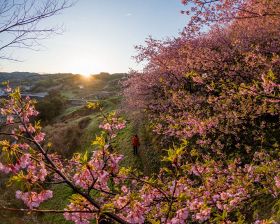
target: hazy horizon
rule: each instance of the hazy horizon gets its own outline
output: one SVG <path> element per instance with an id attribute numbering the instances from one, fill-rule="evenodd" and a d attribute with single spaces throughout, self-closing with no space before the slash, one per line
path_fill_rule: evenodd
<path id="1" fill-rule="evenodd" d="M 40 72 L 24 71 L 1 71 L 0 69 L 0 73 L 5 73 L 9 74 L 16 73 L 26 73 L 42 75 L 47 75 L 60 74 L 64 74 L 81 75 L 85 75 L 81 73 L 65 72 L 50 72 L 52 73 L 44 72 Z M 111 75 L 116 74 L 128 74 L 129 72 L 130 71 L 126 72 L 113 72 L 101 71 L 99 72 L 86 74 L 89 75 L 99 75 L 105 73 L 107 73 Z"/>

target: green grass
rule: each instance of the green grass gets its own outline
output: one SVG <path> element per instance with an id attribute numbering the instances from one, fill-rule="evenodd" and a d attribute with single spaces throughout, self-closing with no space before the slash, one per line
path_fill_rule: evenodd
<path id="1" fill-rule="evenodd" d="M 75 98 L 75 94 L 71 91 L 73 90 L 63 90 L 65 91 L 61 91 L 61 95 L 66 98 L 68 99 L 73 98 Z"/>
<path id="2" fill-rule="evenodd" d="M 126 128 L 120 131 L 113 143 L 113 147 L 115 148 L 117 152 L 125 156 L 121 164 L 122 166 L 136 168 L 139 170 L 143 171 L 143 166 L 141 158 L 139 155 L 133 155 L 133 151 L 131 143 L 131 138 L 134 132 L 134 128 L 132 124 L 128 124 Z M 140 154 L 141 147 L 140 146 L 139 153 Z"/>
<path id="3" fill-rule="evenodd" d="M 77 111 L 83 107 L 84 106 L 71 106 L 73 107 L 69 107 L 65 109 L 61 115 L 60 114 L 58 118 L 60 118 L 60 117 L 68 115 L 76 111 Z"/>
<path id="4" fill-rule="evenodd" d="M 41 208 L 44 209 L 59 210 L 63 210 L 69 202 L 68 199 L 73 193 L 72 189 L 64 185 L 57 185 L 52 188 L 54 195 L 53 199 L 47 201 L 42 204 Z M 62 224 L 72 224 L 73 222 L 68 221 L 63 217 L 63 213 L 59 214 L 57 214 L 47 213 L 40 216 L 39 219 L 42 220 L 42 223 L 47 224 L 53 224 L 57 223 Z"/>
<path id="5" fill-rule="evenodd" d="M 146 124 L 142 123 L 137 129 L 137 132 L 139 136 L 141 142 L 142 148 L 142 150 L 140 150 L 140 154 L 142 161 L 143 164 L 145 164 L 144 168 L 144 172 L 146 175 L 150 175 L 158 172 L 160 168 L 161 162 L 161 158 L 163 154 L 163 150 L 159 144 L 159 141 L 152 131 Z"/>
<path id="6" fill-rule="evenodd" d="M 128 123 L 126 128 L 120 131 L 118 135 L 114 141 L 113 145 L 118 153 L 119 153 L 125 156 L 121 164 L 122 166 L 135 168 L 143 172 L 144 174 L 149 176 L 159 171 L 162 152 L 157 144 L 157 141 L 152 134 L 145 125 L 138 126 L 132 123 Z M 138 155 L 134 155 L 131 143 L 131 139 L 134 134 L 138 134 L 140 141 L 140 146 L 138 150 Z"/>
<path id="7" fill-rule="evenodd" d="M 89 117 L 92 119 L 90 123 L 87 128 L 83 131 L 83 133 L 81 137 L 81 146 L 80 151 L 82 152 L 86 150 L 90 151 L 93 150 L 93 146 L 91 144 L 92 142 L 95 138 L 95 136 L 99 135 L 101 131 L 99 128 L 99 116 L 95 114 Z"/>

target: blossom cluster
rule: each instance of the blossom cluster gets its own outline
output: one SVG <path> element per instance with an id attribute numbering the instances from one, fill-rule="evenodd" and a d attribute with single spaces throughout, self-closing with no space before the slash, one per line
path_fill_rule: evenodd
<path id="1" fill-rule="evenodd" d="M 18 190 L 17 192 L 16 190 L 16 197 L 17 199 L 21 199 L 27 207 L 31 209 L 39 207 L 41 203 L 53 197 L 53 192 L 50 190 L 46 190 L 39 192 L 41 193 L 33 192 L 23 192 Z"/>
<path id="2" fill-rule="evenodd" d="M 90 224 L 90 220 L 96 218 L 96 214 L 93 213 L 94 209 L 95 210 L 93 205 L 92 205 L 87 201 L 83 198 L 76 195 L 73 195 L 71 201 L 71 202 L 65 209 L 65 211 L 64 216 L 66 220 L 72 221 L 76 224 Z M 71 212 L 73 211 L 78 211 L 76 212 Z"/>

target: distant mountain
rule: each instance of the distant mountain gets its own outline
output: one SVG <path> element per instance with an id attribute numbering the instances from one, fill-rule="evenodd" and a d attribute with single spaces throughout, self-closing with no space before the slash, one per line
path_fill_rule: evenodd
<path id="1" fill-rule="evenodd" d="M 67 76 L 71 76 L 74 74 L 44 74 L 25 72 L 13 72 L 9 73 L 5 72 L 0 72 L 0 82 L 6 81 L 10 81 L 11 85 L 14 82 L 18 83 L 19 82 L 24 82 L 28 83 L 28 82 L 32 81 L 32 82 L 48 78 L 48 77 L 53 76 L 51 77 L 62 76 L 60 77 L 67 75 Z"/>
<path id="2" fill-rule="evenodd" d="M 0 72 L 0 80 L 1 82 L 6 81 L 16 81 L 30 79 L 34 78 L 39 76 L 40 75 L 36 73 L 20 72 L 16 72 L 8 73 Z"/>
<path id="3" fill-rule="evenodd" d="M 86 97 L 98 94 L 100 95 L 113 94 L 119 92 L 120 84 L 119 86 L 119 81 L 128 75 L 124 73 L 119 73 L 111 74 L 104 72 L 98 74 L 94 74 L 87 78 L 77 74 L 67 73 L 45 74 L 34 73 L 26 72 L 14 72 L 10 73 L 0 72 L 0 83 L 5 81 L 9 81 L 11 87 L 20 87 L 22 92 L 34 93 L 56 91 L 58 91 L 69 98 L 80 97 Z M 0 85 L 0 89 L 4 87 Z"/>

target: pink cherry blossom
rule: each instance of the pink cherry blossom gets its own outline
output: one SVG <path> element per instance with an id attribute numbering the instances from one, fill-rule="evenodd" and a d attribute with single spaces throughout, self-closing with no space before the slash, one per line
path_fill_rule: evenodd
<path id="1" fill-rule="evenodd" d="M 38 143 L 43 141 L 45 137 L 45 133 L 40 132 L 40 133 L 35 136 L 34 139 L 37 143 L 38 141 Z"/>
<path id="2" fill-rule="evenodd" d="M 28 192 L 16 191 L 16 197 L 17 199 L 21 199 L 24 203 L 27 206 L 31 209 L 38 207 L 39 207 L 42 202 L 49 199 L 53 197 L 53 195 L 52 191 L 48 190 L 45 190 L 39 193 L 35 192 Z"/>

